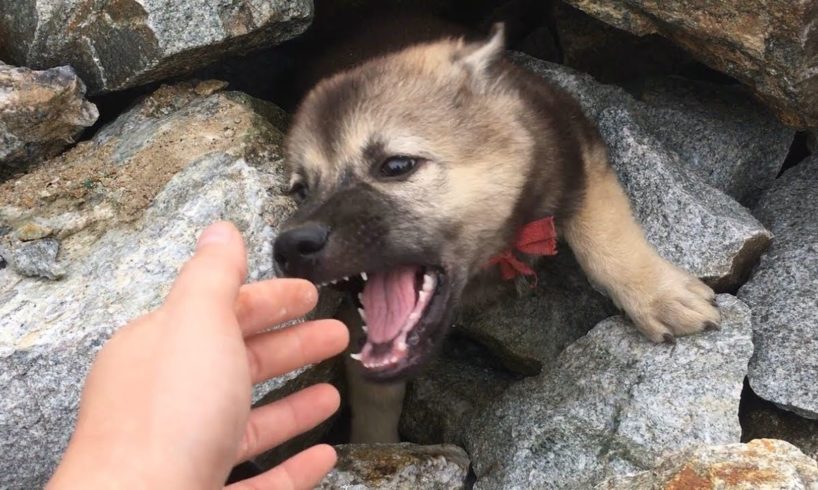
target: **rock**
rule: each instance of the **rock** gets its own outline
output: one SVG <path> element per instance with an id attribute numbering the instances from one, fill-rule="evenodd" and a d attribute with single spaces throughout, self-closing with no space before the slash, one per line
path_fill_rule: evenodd
<path id="1" fill-rule="evenodd" d="M 555 360 L 564 348 L 587 333 L 594 324 L 616 313 L 616 309 L 609 300 L 592 288 L 567 246 L 563 244 L 556 257 L 544 259 L 538 267 L 538 280 L 536 289 L 521 288 L 520 297 L 505 298 L 489 306 L 482 306 L 466 310 L 457 321 L 460 330 L 488 347 L 494 355 L 502 360 L 506 369 L 525 375 L 534 375 L 551 368 Z"/>
<path id="2" fill-rule="evenodd" d="M 643 117 L 656 138 L 670 149 L 683 156 L 685 164 L 709 184 L 748 206 L 752 207 L 765 189 L 770 187 L 781 170 L 794 139 L 795 131 L 780 124 L 774 116 L 752 99 L 746 91 L 740 88 L 674 78 L 652 79 L 642 87 L 638 98 L 648 104 Z"/>
<path id="3" fill-rule="evenodd" d="M 785 441 L 795 446 L 812 459 L 818 461 L 818 421 L 805 419 L 788 411 L 777 408 L 773 403 L 762 400 L 750 391 L 746 390 L 742 398 L 740 417 L 743 430 L 742 442 L 747 442 L 756 439 L 777 439 Z"/>
<path id="4" fill-rule="evenodd" d="M 406 443 L 396 444 L 349 445 L 337 446 L 339 460 L 335 467 L 317 488 L 324 490 L 407 489 L 452 490 L 465 489 L 469 466 L 468 456 L 461 448 L 452 445 L 422 446 Z"/>
<path id="5" fill-rule="evenodd" d="M 55 280 L 61 278 L 65 273 L 64 267 L 56 262 L 60 244 L 58 240 L 50 238 L 19 243 L 13 248 L 7 249 L 0 244 L 0 256 L 4 257 L 15 271 L 24 277 L 40 277 Z"/>
<path id="6" fill-rule="evenodd" d="M 719 291 L 734 290 L 741 284 L 770 242 L 771 234 L 745 209 L 728 196 L 711 187 L 696 171 L 702 170 L 694 164 L 684 162 L 697 162 L 696 145 L 678 145 L 674 149 L 662 141 L 672 140 L 668 132 L 660 139 L 655 136 L 656 124 L 667 125 L 666 117 L 648 104 L 637 101 L 618 87 L 599 84 L 590 77 L 561 66 L 537 60 L 521 55 L 514 55 L 513 59 L 522 66 L 558 85 L 576 97 L 588 117 L 595 122 L 609 149 L 610 160 L 631 199 L 636 216 L 644 228 L 648 239 L 662 256 L 699 277 Z M 698 117 L 694 111 L 686 110 L 677 113 L 673 125 L 680 133 L 673 136 L 672 141 L 697 141 L 701 139 Z M 713 138 L 713 151 L 735 152 L 733 143 L 721 148 Z"/>
<path id="7" fill-rule="evenodd" d="M 747 85 L 777 112 L 780 118 L 788 125 L 803 127 L 818 127 L 818 78 L 814 75 L 818 64 L 818 47 L 811 32 L 816 13 L 814 1 L 806 0 L 786 3 L 786 9 L 777 0 L 687 0 L 670 3 L 645 0 L 568 0 L 569 3 L 614 26 L 631 32 L 640 36 L 657 33 L 673 41 L 704 63 L 734 77 Z"/>
<path id="8" fill-rule="evenodd" d="M 121 90 L 185 73 L 214 61 L 228 54 L 244 53 L 257 48 L 274 45 L 296 36 L 307 28 L 313 16 L 313 2 L 305 0 L 278 0 L 272 1 L 246 0 L 224 3 L 195 0 L 169 3 L 161 0 L 97 2 L 91 0 L 47 1 L 22 0 L 17 2 L 0 16 L 0 58 L 14 61 L 18 64 L 35 67 L 50 67 L 59 64 L 71 64 L 87 83 L 92 94 Z"/>
<path id="9" fill-rule="evenodd" d="M 111 333 L 129 320 L 160 305 L 183 262 L 191 256 L 198 233 L 215 220 L 227 219 L 235 223 L 245 236 L 249 258 L 249 281 L 270 277 L 273 272 L 271 246 L 278 226 L 295 205 L 278 191 L 285 185 L 280 146 L 283 134 L 264 114 L 274 114 L 273 109 L 238 93 L 219 92 L 204 97 L 195 94 L 195 85 L 183 84 L 158 90 L 98 133 L 93 139 L 36 168 L 33 172 L 0 187 L 0 221 L 12 236 L 20 226 L 33 221 L 54 230 L 52 238 L 60 241 L 59 261 L 66 274 L 58 281 L 25 278 L 15 269 L 19 264 L 0 270 L 0 468 L 0 488 L 40 488 L 50 475 L 72 431 L 81 385 L 93 356 Z M 264 389 L 277 389 L 292 381 L 293 375 L 275 380 Z M 52 198 L 41 199 L 40 192 L 47 189 Z M 265 393 L 256 392 L 256 401 Z"/>
<path id="10" fill-rule="evenodd" d="M 466 443 L 477 478 L 476 489 L 523 488 L 589 488 L 607 478 L 653 468 L 661 456 L 703 444 L 738 443 L 741 432 L 737 415 L 742 384 L 752 350 L 749 308 L 730 295 L 719 295 L 718 302 L 723 318 L 721 330 L 678 339 L 675 345 L 656 345 L 645 339 L 631 324 L 620 317 L 613 317 L 600 323 L 588 334 L 563 351 L 552 370 L 514 385 L 472 421 Z"/>
<path id="11" fill-rule="evenodd" d="M 0 61 L 0 178 L 51 157 L 57 154 L 67 146 L 73 143 L 79 134 L 96 121 L 98 114 L 96 106 L 84 99 L 86 87 L 68 65 L 40 71 L 10 66 Z"/>
<path id="12" fill-rule="evenodd" d="M 750 364 L 749 381 L 753 391 L 762 398 L 773 402 L 780 407 L 808 418 L 818 419 L 818 387 L 815 381 L 818 377 L 818 202 L 815 198 L 818 187 L 818 157 L 812 157 L 786 171 L 760 201 L 755 211 L 760 220 L 770 227 L 776 238 L 754 273 L 750 281 L 739 290 L 739 297 L 752 308 L 755 352 Z"/>
<path id="13" fill-rule="evenodd" d="M 606 481 L 597 488 L 601 490 L 645 490 L 664 489 L 671 490 L 694 489 L 744 490 L 813 489 L 818 488 L 818 464 L 803 454 L 795 447 L 783 441 L 764 439 L 744 444 L 735 444 L 701 447 L 665 459 L 656 469 Z"/>
<path id="14" fill-rule="evenodd" d="M 497 367 L 496 362 L 488 356 L 484 349 L 475 344 L 463 335 L 452 333 L 444 345 L 442 355 L 436 358 L 415 378 L 408 383 L 400 422 L 400 434 L 410 441 L 421 444 L 434 444 L 447 443 L 462 445 L 465 430 L 472 418 L 486 405 L 501 395 L 504 391 L 517 377 Z"/>
<path id="15" fill-rule="evenodd" d="M 601 82 L 625 86 L 647 77 L 660 76 L 679 72 L 693 60 L 684 50 L 658 35 L 637 36 L 625 31 L 613 27 L 563 2 L 554 2 L 553 7 L 554 23 L 562 54 L 561 63 L 581 72 L 589 74 Z M 520 49 L 538 59 L 547 59 Z"/>

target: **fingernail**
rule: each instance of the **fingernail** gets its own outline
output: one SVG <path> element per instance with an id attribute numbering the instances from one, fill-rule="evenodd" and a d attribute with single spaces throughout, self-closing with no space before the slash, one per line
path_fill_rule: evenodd
<path id="1" fill-rule="evenodd" d="M 198 249 L 205 245 L 218 244 L 226 243 L 230 240 L 233 233 L 232 227 L 229 223 L 223 222 L 218 222 L 206 228 L 199 237 L 196 247 Z"/>

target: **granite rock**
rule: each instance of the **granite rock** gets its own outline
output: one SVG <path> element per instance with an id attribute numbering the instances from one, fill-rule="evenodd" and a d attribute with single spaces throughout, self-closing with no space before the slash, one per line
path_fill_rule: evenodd
<path id="1" fill-rule="evenodd" d="M 0 192 L 0 221 L 13 237 L 31 221 L 53 231 L 49 240 L 60 241 L 59 263 L 64 267 L 64 276 L 56 281 L 22 276 L 19 262 L 0 270 L 0 468 L 0 488 L 41 488 L 58 460 L 72 430 L 83 379 L 97 350 L 118 327 L 161 304 L 182 263 L 191 256 L 198 233 L 213 221 L 227 218 L 238 226 L 246 241 L 249 260 L 248 280 L 262 279 L 273 275 L 271 246 L 278 226 L 295 205 L 279 192 L 284 184 L 279 129 L 264 115 L 270 108 L 237 93 L 223 92 L 200 95 L 191 84 L 164 88 L 109 125 L 94 138 L 15 181 L 2 184 L 15 192 Z M 267 383 L 254 394 L 254 400 L 293 382 L 298 372 Z"/>
<path id="2" fill-rule="evenodd" d="M 814 20 L 818 14 L 818 5 L 812 0 L 797 0 L 793 2 L 778 0 L 683 0 L 672 2 L 659 2 L 652 0 L 568 0 L 569 3 L 610 24 L 638 35 L 659 34 L 669 39 L 706 64 L 735 78 L 748 86 L 777 112 L 782 120 L 789 125 L 803 127 L 818 127 L 818 45 L 815 41 Z"/>
<path id="3" fill-rule="evenodd" d="M 172 2 L 161 0 L 102 2 L 91 0 L 44 1 L 22 0 L 9 4 L 0 15 L 0 57 L 27 66 L 41 68 L 64 64 L 72 65 L 87 84 L 91 94 L 120 90 L 192 71 L 229 54 L 243 53 L 260 47 L 271 46 L 295 37 L 308 27 L 313 15 L 313 2 L 308 0 L 241 0 L 233 2 L 211 2 L 204 0 L 191 0 Z"/>
<path id="4" fill-rule="evenodd" d="M 0 180 L 6 174 L 14 173 L 55 155 L 74 142 L 81 132 L 97 120 L 98 114 L 96 106 L 85 99 L 86 86 L 68 65 L 40 71 L 7 65 L 0 61 Z"/>
<path id="5" fill-rule="evenodd" d="M 722 191 L 746 206 L 752 207 L 763 191 L 770 187 L 781 170 L 794 139 L 795 130 L 782 125 L 775 116 L 753 99 L 748 92 L 740 87 L 692 81 L 679 78 L 650 79 L 640 87 L 638 99 L 646 103 L 643 117 L 654 136 L 663 144 L 683 157 L 684 164 L 713 187 Z"/>
<path id="6" fill-rule="evenodd" d="M 660 489 L 675 490 L 691 489 L 712 490 L 781 490 L 785 489 L 809 490 L 818 488 L 818 463 L 807 457 L 795 447 L 786 442 L 772 439 L 759 439 L 746 444 L 731 444 L 699 447 L 667 458 L 655 469 L 609 480 L 595 487 L 600 490 L 656 490 Z"/>
<path id="7" fill-rule="evenodd" d="M 721 330 L 678 339 L 675 345 L 653 345 L 622 317 L 613 317 L 600 323 L 588 334 L 563 351 L 552 370 L 514 385 L 472 421 L 466 443 L 477 478 L 476 489 L 537 488 L 589 488 L 607 478 L 653 468 L 662 456 L 702 444 L 722 444 L 738 442 L 741 434 L 737 413 L 742 384 L 752 350 L 749 308 L 731 295 L 718 295 L 718 303 L 723 319 Z"/>
<path id="8" fill-rule="evenodd" d="M 815 197 L 818 186 L 818 157 L 812 157 L 786 171 L 760 201 L 755 211 L 760 220 L 766 224 L 777 237 L 748 282 L 739 291 L 739 297 L 752 308 L 755 352 L 750 365 L 749 381 L 754 392 L 764 399 L 774 402 L 780 407 L 808 418 L 818 419 L 818 289 L 818 201 Z"/>
<path id="9" fill-rule="evenodd" d="M 339 455 L 339 460 L 335 467 L 317 488 L 322 490 L 417 489 L 442 490 L 458 490 L 467 488 L 466 483 L 469 465 L 468 457 L 464 450 L 454 445 L 422 446 L 406 443 L 396 444 L 344 445 L 336 447 Z"/>

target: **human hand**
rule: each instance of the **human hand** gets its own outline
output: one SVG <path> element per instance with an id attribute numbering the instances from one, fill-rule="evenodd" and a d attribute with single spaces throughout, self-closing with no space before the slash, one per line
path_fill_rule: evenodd
<path id="1" fill-rule="evenodd" d="M 201 235 L 194 256 L 182 269 L 163 306 L 121 328 L 100 351 L 86 380 L 74 435 L 48 488 L 221 488 L 233 466 L 291 438 L 328 418 L 339 406 L 339 393 L 329 384 L 319 384 L 251 411 L 252 385 L 340 353 L 348 342 L 348 330 L 336 320 L 319 320 L 269 332 L 261 331 L 278 323 L 300 317 L 316 307 L 318 290 L 306 280 L 276 279 L 245 285 L 246 255 L 243 241 L 237 229 L 228 223 L 216 223 Z M 336 462 L 334 448 L 319 444 L 263 474 L 229 486 L 230 490 L 265 488 L 307 488 L 316 485 Z"/>

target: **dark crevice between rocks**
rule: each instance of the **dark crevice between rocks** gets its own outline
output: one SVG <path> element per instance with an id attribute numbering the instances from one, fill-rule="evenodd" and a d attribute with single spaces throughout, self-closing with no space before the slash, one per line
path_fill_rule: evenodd
<path id="1" fill-rule="evenodd" d="M 793 167 L 811 155 L 812 153 L 809 146 L 809 134 L 803 130 L 796 133 L 796 134 L 787 156 L 777 177 L 779 177 L 787 170 Z"/>
<path id="2" fill-rule="evenodd" d="M 746 443 L 755 439 L 779 439 L 789 442 L 814 459 L 818 460 L 818 420 L 807 419 L 778 407 L 773 403 L 761 398 L 752 390 L 749 381 L 745 378 L 739 409 L 739 421 L 742 429 L 741 442 Z"/>

